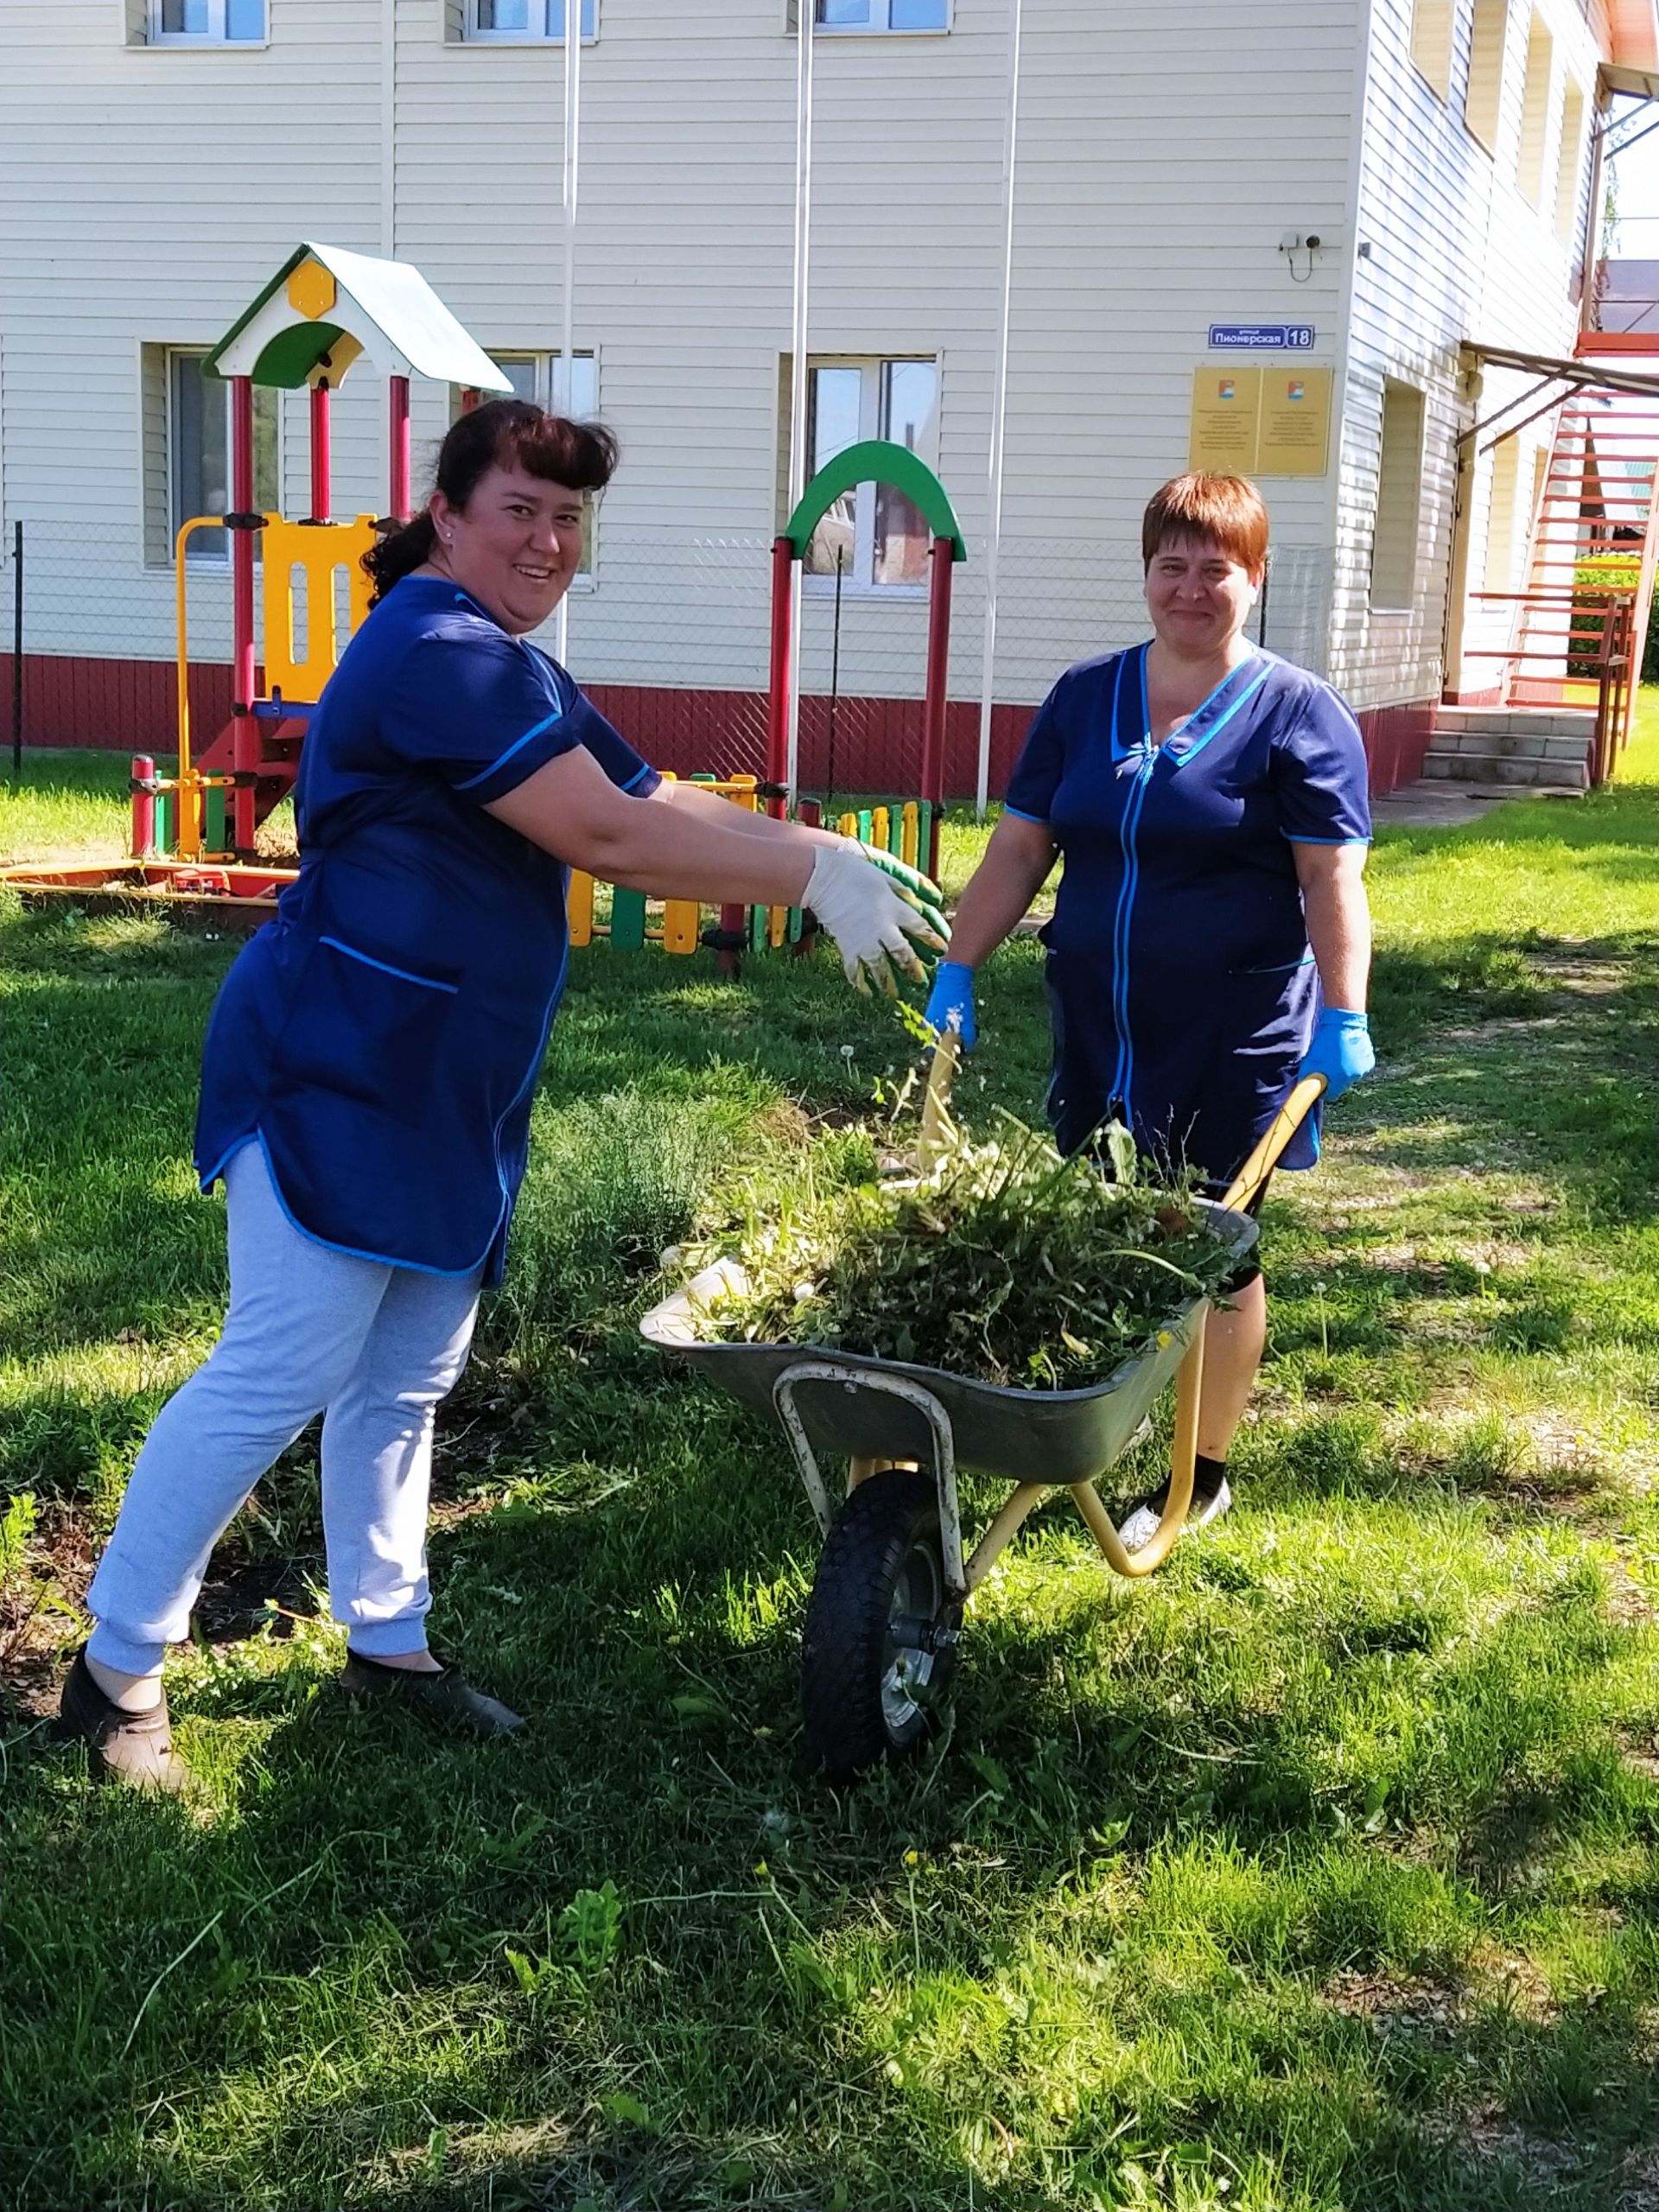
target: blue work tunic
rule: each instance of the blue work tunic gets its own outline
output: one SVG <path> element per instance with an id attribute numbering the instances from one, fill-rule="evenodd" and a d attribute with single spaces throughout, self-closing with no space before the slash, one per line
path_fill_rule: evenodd
<path id="1" fill-rule="evenodd" d="M 1007 790 L 1009 810 L 1046 826 L 1065 859 L 1053 918 L 1043 931 L 1055 1054 L 1048 1109 L 1062 1149 L 1079 1148 L 1103 1119 L 1121 1118 L 1152 1160 L 1224 1181 L 1239 1167 L 1284 1099 L 1309 1042 L 1320 1001 L 1292 847 L 1366 842 L 1370 832 L 1365 757 L 1354 717 L 1330 686 L 1264 651 L 1252 653 L 1173 735 L 1152 744 L 1143 647 L 1077 664 L 1061 677 L 1034 719 Z M 1318 1156 L 1318 1128 L 1310 1119 L 1283 1157 L 1286 1166 L 1310 1166 Z"/>
<path id="2" fill-rule="evenodd" d="M 644 797 L 659 779 L 548 656 L 503 631 L 478 604 L 445 581 L 409 576 L 397 584 L 351 640 L 309 725 L 295 794 L 301 871 L 226 976 L 209 1020 L 194 1160 L 205 1191 L 243 1144 L 261 1142 L 284 1208 L 303 1232 L 340 1250 L 426 1271 L 499 1280 L 510 1217 L 525 1166 L 531 1096 L 566 973 L 566 868 L 484 810 L 556 756 L 585 745 L 615 785 Z"/>

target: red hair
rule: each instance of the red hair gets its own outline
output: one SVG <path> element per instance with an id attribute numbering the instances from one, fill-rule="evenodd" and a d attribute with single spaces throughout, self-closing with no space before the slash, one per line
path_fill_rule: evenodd
<path id="1" fill-rule="evenodd" d="M 1143 562 L 1145 568 L 1172 542 L 1196 539 L 1209 541 L 1258 580 L 1264 568 L 1268 547 L 1270 518 L 1255 485 L 1241 476 L 1193 472 L 1167 481 L 1152 498 L 1144 513 L 1141 533 Z"/>

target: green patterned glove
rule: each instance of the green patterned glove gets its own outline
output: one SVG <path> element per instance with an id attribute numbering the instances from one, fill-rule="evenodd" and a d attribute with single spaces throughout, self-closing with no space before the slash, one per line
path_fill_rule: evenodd
<path id="1" fill-rule="evenodd" d="M 938 885 L 925 874 L 877 846 L 861 841 L 849 841 L 856 843 L 861 853 L 896 884 L 901 893 L 915 907 L 940 941 L 940 950 L 948 948 L 950 930 L 943 912 L 943 893 Z"/>

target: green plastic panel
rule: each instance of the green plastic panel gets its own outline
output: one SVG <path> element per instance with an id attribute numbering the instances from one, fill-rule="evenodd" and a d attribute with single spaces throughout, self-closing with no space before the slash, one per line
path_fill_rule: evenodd
<path id="1" fill-rule="evenodd" d="M 609 930 L 609 942 L 613 950 L 640 950 L 645 943 L 646 902 L 645 893 L 637 891 L 619 888 L 613 890 Z"/>

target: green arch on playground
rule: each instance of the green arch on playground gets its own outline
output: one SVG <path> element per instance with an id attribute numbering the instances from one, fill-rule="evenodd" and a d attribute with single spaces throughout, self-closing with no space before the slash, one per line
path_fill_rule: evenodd
<path id="1" fill-rule="evenodd" d="M 867 440 L 843 449 L 811 480 L 784 531 L 797 558 L 804 557 L 816 526 L 836 499 L 861 483 L 870 480 L 886 483 L 911 500 L 925 520 L 932 535 L 952 541 L 954 562 L 966 561 L 965 544 L 948 496 L 936 474 L 911 450 L 887 440 Z"/>

